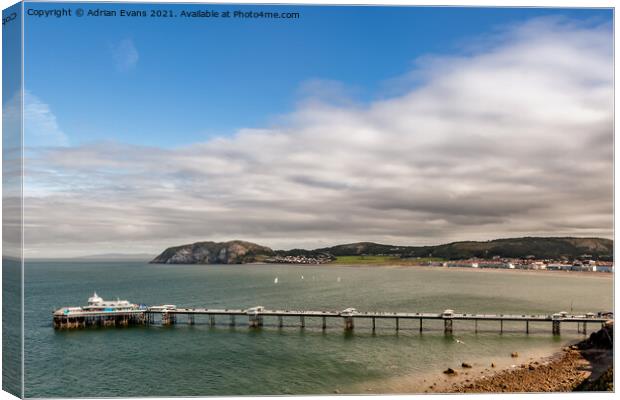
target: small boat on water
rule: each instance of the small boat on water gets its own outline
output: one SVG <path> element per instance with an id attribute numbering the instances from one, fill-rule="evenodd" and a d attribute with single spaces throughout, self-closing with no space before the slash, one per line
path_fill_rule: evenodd
<path id="1" fill-rule="evenodd" d="M 277 276 L 274 280 L 274 284 L 277 284 L 278 282 L 278 278 Z"/>

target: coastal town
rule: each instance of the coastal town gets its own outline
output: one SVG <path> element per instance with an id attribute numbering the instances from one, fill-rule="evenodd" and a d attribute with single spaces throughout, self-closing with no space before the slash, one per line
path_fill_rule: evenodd
<path id="1" fill-rule="evenodd" d="M 329 254 L 318 254 L 314 256 L 295 256 L 291 255 L 283 256 L 277 256 L 269 258 L 264 261 L 267 263 L 290 264 L 325 264 L 330 263 L 336 260 L 336 257 Z"/>
<path id="2" fill-rule="evenodd" d="M 373 265 L 373 261 L 378 257 L 383 257 L 381 264 L 385 264 L 385 261 L 390 261 L 394 265 L 428 266 L 433 267 L 463 268 L 529 270 L 568 271 L 614 273 L 613 261 L 594 260 L 591 255 L 585 254 L 573 260 L 564 259 L 539 259 L 533 256 L 522 258 L 502 258 L 497 256 L 490 259 L 474 258 L 459 260 L 439 260 L 417 257 L 412 258 L 383 255 L 374 256 L 360 255 L 359 260 L 363 261 L 366 256 L 368 261 L 360 264 Z M 338 257 L 325 253 L 309 256 L 297 255 L 277 256 L 265 259 L 264 263 L 295 264 L 328 264 L 337 261 Z"/>
<path id="3" fill-rule="evenodd" d="M 594 272 L 600 272 L 613 273 L 613 261 L 607 261 L 593 260 L 586 255 L 581 258 L 572 261 L 566 260 L 555 260 L 530 258 L 520 259 L 495 258 L 490 260 L 484 259 L 475 259 L 437 262 L 439 261 L 430 261 L 419 265 L 424 265 L 440 267 L 484 268 L 505 269 L 536 270 L 563 271 Z"/>

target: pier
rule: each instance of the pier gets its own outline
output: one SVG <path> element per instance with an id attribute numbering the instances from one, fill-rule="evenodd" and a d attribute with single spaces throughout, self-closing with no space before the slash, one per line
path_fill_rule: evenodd
<path id="1" fill-rule="evenodd" d="M 603 324 L 613 319 L 613 313 L 591 313 L 574 315 L 563 312 L 552 314 L 490 314 L 456 313 L 452 310 L 446 310 L 440 313 L 404 312 L 362 312 L 350 307 L 341 311 L 283 310 L 272 310 L 259 306 L 243 309 L 180 308 L 174 305 L 152 306 L 153 307 L 132 305 L 119 308 L 93 306 L 89 300 L 89 306 L 61 308 L 53 312 L 53 324 L 55 329 L 65 329 L 95 327 L 145 325 L 158 325 L 169 326 L 184 323 L 190 325 L 202 323 L 214 326 L 217 319 L 231 326 L 237 325 L 238 321 L 246 319 L 249 328 L 256 329 L 262 327 L 267 319 L 280 328 L 284 326 L 284 320 L 293 320 L 301 328 L 305 328 L 307 319 L 319 320 L 322 330 L 328 329 L 331 320 L 334 327 L 339 319 L 345 331 L 354 331 L 356 322 L 364 320 L 369 322 L 369 329 L 376 330 L 377 321 L 391 321 L 395 331 L 401 330 L 401 321 L 414 321 L 415 326 L 422 332 L 426 321 L 442 321 L 444 334 L 451 335 L 455 329 L 469 330 L 473 329 L 477 334 L 479 322 L 496 322 L 498 332 L 504 333 L 504 322 L 523 322 L 523 332 L 530 334 L 530 323 L 547 324 L 553 335 L 560 335 L 562 325 L 570 324 L 577 327 L 578 332 L 586 335 L 588 324 Z M 470 324 L 460 324 L 469 320 Z"/>

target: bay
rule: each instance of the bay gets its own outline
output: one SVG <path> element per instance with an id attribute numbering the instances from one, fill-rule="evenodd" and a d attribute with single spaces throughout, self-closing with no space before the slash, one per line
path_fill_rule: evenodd
<path id="1" fill-rule="evenodd" d="M 400 331 L 395 331 L 393 321 L 378 322 L 374 335 L 368 323 L 357 322 L 354 332 L 344 332 L 341 321 L 328 321 L 328 328 L 323 332 L 320 319 L 306 318 L 306 329 L 301 329 L 296 318 L 285 319 L 285 327 L 280 329 L 275 320 L 266 319 L 263 329 L 249 329 L 245 319 L 237 317 L 237 326 L 229 327 L 227 318 L 220 317 L 215 327 L 208 326 L 206 318 L 192 326 L 185 325 L 71 330 L 55 331 L 51 324 L 51 312 L 58 307 L 84 305 L 95 290 L 103 299 L 118 298 L 151 305 L 172 304 L 185 307 L 242 308 L 260 305 L 270 308 L 320 310 L 342 310 L 351 306 L 363 311 L 439 312 L 449 308 L 459 313 L 538 313 L 606 311 L 612 309 L 613 280 L 605 274 L 588 274 L 557 272 L 481 271 L 425 267 L 421 268 L 271 265 L 155 265 L 138 262 L 32 262 L 25 264 L 25 388 L 27 397 L 73 397 L 320 394 L 361 392 L 365 386 L 385 388 L 382 383 L 424 375 L 463 361 L 507 357 L 513 351 L 536 353 L 558 349 L 565 343 L 582 338 L 574 326 L 563 326 L 561 336 L 552 337 L 550 324 L 531 324 L 528 336 L 522 323 L 505 324 L 501 335 L 497 323 L 481 323 L 477 335 L 467 322 L 455 322 L 454 336 L 444 336 L 441 322 L 425 322 L 424 332 L 419 334 L 417 321 L 400 321 Z"/>

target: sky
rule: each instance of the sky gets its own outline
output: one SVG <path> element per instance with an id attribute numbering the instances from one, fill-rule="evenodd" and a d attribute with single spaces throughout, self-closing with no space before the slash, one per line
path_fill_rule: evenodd
<path id="1" fill-rule="evenodd" d="M 166 247 L 203 240 L 248 240 L 276 248 L 312 248 L 360 240 L 415 245 L 521 236 L 583 236 L 612 237 L 613 93 L 612 13 L 608 10 L 483 8 L 231 6 L 175 5 L 172 12 L 200 9 L 300 12 L 300 19 L 109 18 L 97 17 L 45 18 L 25 17 L 25 121 L 26 167 L 25 208 L 27 254 L 36 257 L 74 256 L 103 253 L 158 253 Z M 44 4 L 30 3 L 25 8 L 46 9 Z M 100 4 L 89 4 L 82 9 L 105 8 Z M 128 6 L 105 5 L 106 10 Z"/>

